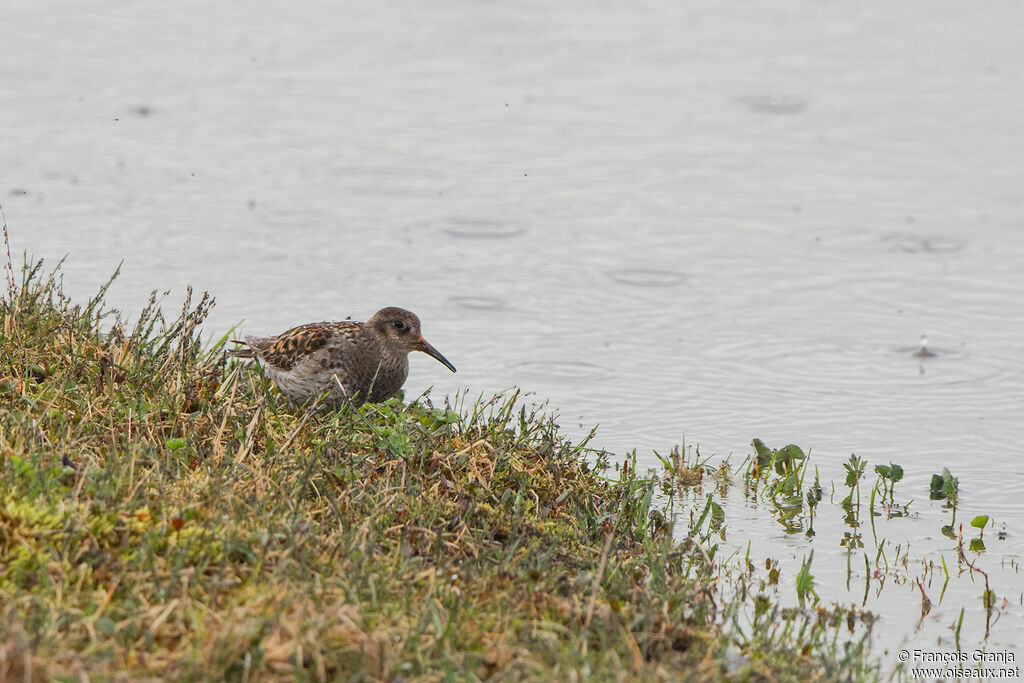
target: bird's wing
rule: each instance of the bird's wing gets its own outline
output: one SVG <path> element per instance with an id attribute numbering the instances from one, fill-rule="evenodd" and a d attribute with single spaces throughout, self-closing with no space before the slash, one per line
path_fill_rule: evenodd
<path id="1" fill-rule="evenodd" d="M 298 363 L 325 346 L 336 336 L 350 336 L 357 332 L 361 324 L 349 321 L 342 322 L 332 322 L 310 323 L 293 328 L 275 337 L 260 339 L 253 338 L 246 341 L 256 350 L 261 360 L 270 365 L 283 370 L 290 370 Z"/>

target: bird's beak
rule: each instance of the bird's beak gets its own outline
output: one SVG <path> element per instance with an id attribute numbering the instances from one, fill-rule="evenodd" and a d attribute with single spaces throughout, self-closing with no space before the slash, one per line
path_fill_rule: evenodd
<path id="1" fill-rule="evenodd" d="M 454 373 L 456 369 L 453 364 L 449 361 L 436 349 L 431 345 L 421 336 L 418 341 L 418 350 L 423 352 L 439 361 Z"/>

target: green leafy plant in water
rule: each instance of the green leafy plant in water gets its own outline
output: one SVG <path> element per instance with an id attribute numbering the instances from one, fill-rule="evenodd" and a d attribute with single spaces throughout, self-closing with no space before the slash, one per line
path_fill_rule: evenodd
<path id="1" fill-rule="evenodd" d="M 759 470 L 774 470 L 778 475 L 783 476 L 793 472 L 800 472 L 807 456 L 799 446 L 791 444 L 776 450 L 769 448 L 762 440 L 755 438 L 752 443 L 755 450 L 756 465 Z"/>
<path id="2" fill-rule="evenodd" d="M 958 502 L 958 478 L 953 476 L 948 468 L 944 468 L 941 474 L 933 474 L 930 483 L 930 500 L 948 500 L 947 506 L 952 509 L 952 519 L 950 524 L 942 527 L 941 532 L 949 538 L 955 539 L 954 527 L 956 522 L 956 513 Z"/>
<path id="3" fill-rule="evenodd" d="M 804 497 L 802 490 L 802 483 L 808 461 L 806 453 L 799 446 L 791 444 L 776 450 L 771 449 L 759 439 L 754 439 L 752 443 L 755 453 L 753 466 L 748 472 L 748 483 L 755 493 L 770 501 L 774 509 L 775 516 L 789 534 L 804 530 L 799 515 L 803 511 Z M 764 485 L 763 490 L 759 490 L 759 483 Z"/>
<path id="4" fill-rule="evenodd" d="M 867 467 L 868 462 L 852 453 L 849 459 L 843 466 L 846 472 L 845 484 L 850 490 L 849 494 L 841 501 L 841 505 L 845 512 L 844 521 L 853 530 L 845 533 L 840 545 L 851 550 L 863 547 L 863 543 L 860 532 L 860 490 L 859 483 Z"/>
<path id="5" fill-rule="evenodd" d="M 798 599 L 802 609 L 809 595 L 814 597 L 812 604 L 817 604 L 820 598 L 814 589 L 814 576 L 810 573 L 810 569 L 813 559 L 813 549 L 808 557 L 803 561 L 799 572 L 796 578 L 796 588 Z"/>
<path id="6" fill-rule="evenodd" d="M 707 459 L 701 460 L 699 449 L 697 449 L 696 457 L 691 460 L 685 442 L 681 445 L 673 446 L 668 456 L 663 456 L 655 450 L 654 454 L 661 463 L 668 476 L 665 483 L 668 490 L 673 490 L 676 485 L 686 488 L 698 487 L 703 482 L 703 477 L 708 468 Z"/>
<path id="7" fill-rule="evenodd" d="M 894 490 L 895 484 L 902 480 L 904 473 L 902 466 L 891 462 L 889 465 L 876 465 L 875 470 L 883 481 L 888 483 L 888 487 L 887 492 L 883 485 L 883 492 L 887 493 L 890 502 L 894 502 Z"/>
<path id="8" fill-rule="evenodd" d="M 774 455 L 774 451 L 765 445 L 763 441 L 758 438 L 754 438 L 751 445 L 755 448 L 756 463 L 758 467 L 767 467 L 772 460 Z"/>
<path id="9" fill-rule="evenodd" d="M 809 526 L 806 535 L 812 538 L 815 534 L 813 528 L 813 524 L 815 512 L 818 504 L 821 500 L 822 496 L 822 489 L 820 484 L 819 473 L 815 467 L 815 482 L 806 492 L 806 500 L 809 512 Z"/>
<path id="10" fill-rule="evenodd" d="M 864 474 L 867 464 L 865 460 L 852 453 L 849 459 L 843 466 L 846 471 L 845 484 L 850 490 L 850 493 L 844 501 L 844 503 L 852 504 L 854 493 L 856 493 L 858 507 L 860 498 L 859 483 Z"/>
<path id="11" fill-rule="evenodd" d="M 875 493 L 881 491 L 881 503 L 885 510 L 888 519 L 908 516 L 910 503 L 900 505 L 896 504 L 894 492 L 895 484 L 902 480 L 904 476 L 904 469 L 899 464 L 891 463 L 887 465 L 876 465 L 874 469 L 878 475 L 878 479 L 871 493 L 871 513 L 872 529 L 874 529 L 874 517 L 882 514 L 875 511 Z"/>
<path id="12" fill-rule="evenodd" d="M 980 552 L 986 550 L 986 547 L 983 538 L 984 529 L 988 524 L 991 518 L 987 515 L 980 515 L 973 518 L 969 524 L 973 527 L 979 529 L 979 537 L 975 539 L 971 539 L 969 543 L 969 550 L 976 552 Z"/>
<path id="13" fill-rule="evenodd" d="M 955 508 L 957 502 L 958 490 L 958 478 L 953 476 L 950 472 L 948 468 L 944 468 L 942 474 L 933 474 L 930 483 L 930 500 L 941 500 L 948 499 Z"/>
<path id="14" fill-rule="evenodd" d="M 708 494 L 706 498 L 706 503 L 700 515 L 692 524 L 690 533 L 701 540 L 702 543 L 707 541 L 713 533 L 718 533 L 724 539 L 724 532 L 725 514 L 724 510 L 718 503 L 714 501 L 712 495 Z M 706 518 L 708 521 L 708 530 L 705 534 L 701 534 L 700 530 Z"/>
<path id="15" fill-rule="evenodd" d="M 725 521 L 725 514 L 724 509 L 716 502 L 712 501 L 710 502 L 711 508 L 711 514 L 710 527 L 712 530 L 719 531 L 723 528 Z"/>

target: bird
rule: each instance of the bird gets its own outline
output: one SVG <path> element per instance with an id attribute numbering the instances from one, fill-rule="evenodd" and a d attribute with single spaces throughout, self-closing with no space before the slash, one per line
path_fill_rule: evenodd
<path id="1" fill-rule="evenodd" d="M 404 384 L 409 372 L 408 353 L 418 350 L 436 359 L 454 373 L 455 366 L 422 337 L 420 320 L 413 312 L 397 307 L 387 307 L 378 311 L 366 322 L 347 320 L 335 322 L 317 322 L 300 325 L 275 336 L 260 337 L 246 336 L 243 341 L 231 340 L 249 347 L 227 351 L 230 356 L 259 360 L 267 375 L 290 402 L 300 405 L 319 397 L 328 408 L 338 408 L 345 404 L 380 403 L 394 396 Z"/>

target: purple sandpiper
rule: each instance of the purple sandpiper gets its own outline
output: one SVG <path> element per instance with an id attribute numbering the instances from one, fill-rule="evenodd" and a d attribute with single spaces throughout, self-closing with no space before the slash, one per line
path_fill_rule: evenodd
<path id="1" fill-rule="evenodd" d="M 413 351 L 421 351 L 433 357 L 455 373 L 456 367 L 422 337 L 419 318 L 411 312 L 397 307 L 388 307 L 380 310 L 365 323 L 352 321 L 310 323 L 295 327 L 277 336 L 261 337 L 246 336 L 244 343 L 250 348 L 228 351 L 231 356 L 259 359 L 266 373 L 289 400 L 298 405 L 322 396 L 326 406 L 337 407 L 345 403 L 381 402 L 396 394 L 408 376 L 408 354 Z"/>

